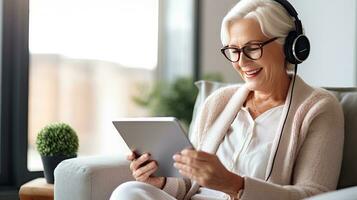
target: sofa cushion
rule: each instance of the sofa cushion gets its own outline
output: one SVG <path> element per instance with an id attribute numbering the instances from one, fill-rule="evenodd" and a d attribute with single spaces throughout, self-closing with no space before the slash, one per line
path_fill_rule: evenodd
<path id="1" fill-rule="evenodd" d="M 344 148 L 343 159 L 338 188 L 343 188 L 351 186 L 356 186 L 357 184 L 357 139 L 357 88 L 326 88 L 336 96 L 340 102 L 343 108 L 345 124 L 345 133 Z"/>

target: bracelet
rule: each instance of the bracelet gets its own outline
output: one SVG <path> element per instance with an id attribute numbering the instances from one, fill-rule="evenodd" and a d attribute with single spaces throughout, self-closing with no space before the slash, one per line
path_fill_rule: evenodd
<path id="1" fill-rule="evenodd" d="M 162 190 L 165 186 L 167 181 L 167 179 L 168 178 L 164 177 L 164 182 L 160 189 Z"/>

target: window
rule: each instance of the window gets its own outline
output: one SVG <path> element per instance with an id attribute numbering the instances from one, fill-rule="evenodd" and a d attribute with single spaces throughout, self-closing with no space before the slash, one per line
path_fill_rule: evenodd
<path id="1" fill-rule="evenodd" d="M 150 85 L 155 77 L 158 55 L 158 18 L 159 4 L 158 0 L 98 0 L 94 1 L 80 0 L 30 0 L 29 46 L 30 54 L 29 107 L 28 123 L 28 169 L 34 171 L 42 169 L 41 159 L 35 148 L 35 142 L 38 131 L 47 124 L 59 121 L 68 123 L 76 130 L 80 141 L 79 155 L 116 154 L 125 151 L 120 144 L 120 138 L 111 122 L 114 118 L 147 115 L 146 110 L 138 106 L 132 101 L 132 97 L 138 94 L 137 87 L 142 84 Z"/>
<path id="2" fill-rule="evenodd" d="M 67 8 L 60 4 L 69 3 L 69 0 L 51 0 L 47 2 L 43 0 L 2 0 L 1 18 L 2 24 L 1 54 L 0 83 L 1 101 L 0 112 L 0 199 L 18 199 L 18 188 L 24 183 L 37 177 L 43 176 L 39 162 L 37 153 L 34 149 L 35 133 L 47 123 L 60 120 L 71 124 L 78 132 L 81 140 L 80 155 L 118 153 L 118 144 L 120 139 L 111 124 L 112 117 L 146 115 L 146 110 L 138 107 L 131 102 L 130 95 L 124 96 L 135 89 L 136 80 L 150 84 L 158 71 L 160 79 L 176 73 L 175 69 L 181 70 L 180 74 L 193 72 L 193 65 L 197 73 L 197 60 L 193 53 L 197 53 L 197 41 L 192 39 L 198 37 L 196 28 L 198 4 L 190 0 L 119 0 L 115 1 L 101 0 L 101 4 L 90 1 L 77 0 L 70 2 Z M 135 40 L 120 40 L 119 34 L 132 35 L 138 32 L 136 27 L 131 26 L 129 31 L 121 22 L 123 17 L 113 21 L 118 14 L 109 9 L 120 3 L 127 9 L 119 14 L 143 13 L 143 8 L 153 11 L 145 17 L 146 22 L 159 17 L 160 22 L 153 22 L 153 26 L 143 24 L 145 36 L 153 39 L 143 40 L 142 35 L 135 35 Z M 86 149 L 84 141 L 89 141 L 89 145 L 98 144 L 96 150 Z M 51 14 L 45 11 L 51 9 L 50 4 L 57 6 Z M 172 38 L 181 38 L 179 46 Z M 177 23 L 187 26 L 167 27 Z M 109 10 L 100 16 L 99 10 Z M 106 144 L 106 149 L 101 149 L 100 144 Z M 68 17 L 71 13 L 78 13 L 72 18 Z M 97 24 L 101 29 L 91 29 Z M 51 24 L 43 18 L 51 18 Z M 96 18 L 88 16 L 90 11 Z M 97 137 L 106 138 L 100 142 Z M 125 46 L 128 42 L 132 43 L 130 47 Z M 105 28 L 114 30 L 104 32 Z M 173 49 L 181 54 L 172 53 Z M 100 124 L 95 128 L 92 123 Z M 117 143 L 111 148 L 112 141 Z M 135 55 L 135 59 L 127 55 Z M 139 1 L 141 6 L 135 6 Z M 66 49 L 67 44 L 72 48 Z M 95 6 L 98 11 L 93 12 Z M 117 79 L 122 76 L 126 79 Z M 40 17 L 42 11 L 45 15 Z M 90 17 L 90 23 L 86 21 Z M 88 127 L 88 121 L 92 122 Z"/>

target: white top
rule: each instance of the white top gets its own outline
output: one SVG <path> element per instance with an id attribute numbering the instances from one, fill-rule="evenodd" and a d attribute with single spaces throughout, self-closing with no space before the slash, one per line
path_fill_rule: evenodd
<path id="1" fill-rule="evenodd" d="M 247 176 L 261 179 L 265 179 L 265 176 L 267 165 L 271 151 L 271 147 L 276 133 L 283 109 L 284 105 L 282 105 L 270 109 L 260 115 L 254 120 L 250 114 L 247 108 L 243 107 L 238 113 L 229 130 L 225 136 L 218 149 L 216 154 L 224 166 L 229 170 L 241 176 Z M 225 193 L 201 187 L 198 193 L 192 197 L 193 200 L 210 199 L 227 199 L 229 198 Z"/>

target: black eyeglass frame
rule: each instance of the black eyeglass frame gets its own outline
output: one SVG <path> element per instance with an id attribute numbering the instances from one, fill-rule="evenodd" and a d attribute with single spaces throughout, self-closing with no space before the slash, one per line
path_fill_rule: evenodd
<path id="1" fill-rule="evenodd" d="M 239 61 L 241 56 L 242 51 L 243 53 L 246 57 L 247 57 L 252 60 L 257 60 L 261 58 L 263 54 L 263 47 L 268 44 L 274 41 L 280 37 L 275 37 L 273 38 L 266 40 L 268 41 L 260 42 L 254 42 L 248 43 L 241 48 L 240 48 L 229 46 L 228 45 L 221 48 L 221 53 L 231 62 L 235 63 Z M 258 45 L 258 48 L 256 49 L 260 49 L 260 53 L 261 51 L 259 58 L 253 58 L 246 53 L 245 50 L 246 48 L 250 46 L 251 45 Z M 232 60 L 227 56 L 225 52 L 228 49 L 233 49 L 237 51 L 238 52 L 238 56 L 237 60 Z"/>

